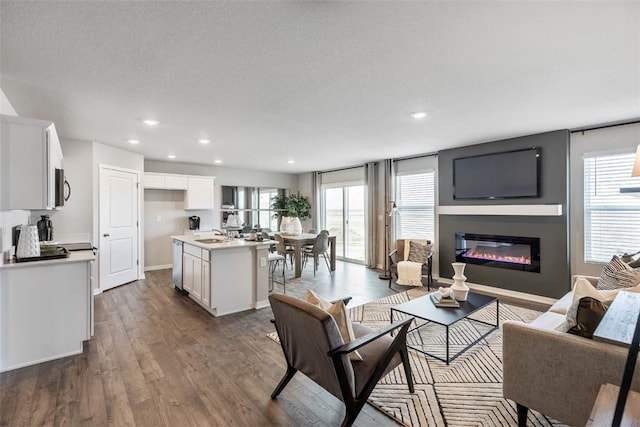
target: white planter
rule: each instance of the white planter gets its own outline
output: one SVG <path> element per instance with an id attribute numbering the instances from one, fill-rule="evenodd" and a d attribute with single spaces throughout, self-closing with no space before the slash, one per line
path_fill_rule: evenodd
<path id="1" fill-rule="evenodd" d="M 459 301 L 466 301 L 468 296 L 469 288 L 466 284 L 466 276 L 464 276 L 465 263 L 455 262 L 451 264 L 454 270 L 454 274 L 453 278 L 454 282 L 451 288 L 454 294 L 454 298 Z"/>
<path id="2" fill-rule="evenodd" d="M 280 230 L 284 235 L 298 235 L 302 234 L 302 225 L 298 217 L 283 217 L 281 221 Z"/>

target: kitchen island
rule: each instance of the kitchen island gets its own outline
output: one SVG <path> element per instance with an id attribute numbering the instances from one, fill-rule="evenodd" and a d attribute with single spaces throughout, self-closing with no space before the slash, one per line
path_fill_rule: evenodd
<path id="1" fill-rule="evenodd" d="M 90 339 L 93 334 L 93 262 L 95 258 L 93 251 L 73 251 L 68 258 L 15 263 L 6 263 L 0 266 L 0 372 L 10 370 L 83 352 L 83 341 Z"/>
<path id="2" fill-rule="evenodd" d="M 258 309 L 268 306 L 268 287 L 269 277 L 268 252 L 271 242 L 248 241 L 243 239 L 225 239 L 221 237 L 209 238 L 202 238 L 195 235 L 171 236 L 174 242 L 182 242 L 182 251 L 174 254 L 173 266 L 182 266 L 181 283 L 173 283 L 176 287 L 188 293 L 189 297 L 215 316 L 221 316 L 251 309 Z"/>

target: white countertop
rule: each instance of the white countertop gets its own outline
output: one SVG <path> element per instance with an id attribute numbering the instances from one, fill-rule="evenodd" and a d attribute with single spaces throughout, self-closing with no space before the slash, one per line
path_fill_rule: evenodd
<path id="1" fill-rule="evenodd" d="M 243 238 L 239 238 L 228 240 L 222 240 L 216 243 L 208 243 L 198 242 L 195 236 L 187 235 L 180 236 L 170 236 L 172 239 L 181 241 L 201 248 L 210 250 L 227 249 L 246 247 L 248 248 L 257 247 L 267 247 L 275 242 L 270 240 L 260 241 L 248 241 Z M 206 239 L 208 238 L 197 237 L 197 239 Z"/>
<path id="2" fill-rule="evenodd" d="M 83 250 L 81 251 L 70 251 L 70 256 L 67 258 L 60 258 L 47 260 L 23 262 L 18 263 L 14 261 L 6 262 L 0 266 L 0 269 L 16 268 L 48 266 L 55 264 L 79 262 L 88 262 L 96 260 L 92 250 Z"/>

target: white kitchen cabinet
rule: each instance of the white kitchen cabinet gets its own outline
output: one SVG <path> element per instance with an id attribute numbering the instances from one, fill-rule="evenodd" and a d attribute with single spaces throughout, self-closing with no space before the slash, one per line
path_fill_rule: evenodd
<path id="1" fill-rule="evenodd" d="M 0 210 L 41 210 L 56 209 L 56 169 L 62 169 L 62 152 L 54 124 L 50 121 L 46 121 L 12 116 L 0 115 L 0 184 L 4 189 L 1 194 L 0 203 Z"/>
<path id="2" fill-rule="evenodd" d="M 202 263 L 202 296 L 201 300 L 203 304 L 207 307 L 211 307 L 211 277 L 210 262 L 203 260 Z"/>
<path id="3" fill-rule="evenodd" d="M 92 265 L 95 258 L 92 251 L 73 251 L 69 258 L 52 260 L 5 264 L 0 267 L 0 344 L 0 372 L 10 370 L 80 353 L 83 351 L 83 341 L 89 340 L 93 334 L 93 276 Z"/>
<path id="4" fill-rule="evenodd" d="M 155 189 L 178 190 L 187 190 L 187 176 L 174 174 L 169 174 L 146 172 L 144 175 L 144 189 Z"/>
<path id="5" fill-rule="evenodd" d="M 199 210 L 214 209 L 214 177 L 202 177 L 188 176 L 187 183 L 187 188 L 185 202 L 185 210 Z"/>
<path id="6" fill-rule="evenodd" d="M 189 244 L 183 244 L 183 289 L 189 292 L 190 297 L 200 303 L 208 307 L 210 303 L 210 276 L 209 251 Z"/>

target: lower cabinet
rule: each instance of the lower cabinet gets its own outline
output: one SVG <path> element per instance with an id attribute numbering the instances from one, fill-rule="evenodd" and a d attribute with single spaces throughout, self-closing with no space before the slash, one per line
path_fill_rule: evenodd
<path id="1" fill-rule="evenodd" d="M 210 307 L 211 282 L 210 273 L 209 251 L 192 245 L 184 244 L 183 249 L 183 289 L 189 292 L 190 297 L 208 308 Z"/>
<path id="2" fill-rule="evenodd" d="M 93 312 L 92 263 L 94 259 L 92 252 L 72 252 L 71 257 L 60 260 L 38 261 L 0 266 L 0 372 L 6 371 L 68 356 L 83 353 L 83 341 L 89 340 L 93 333 Z"/>

